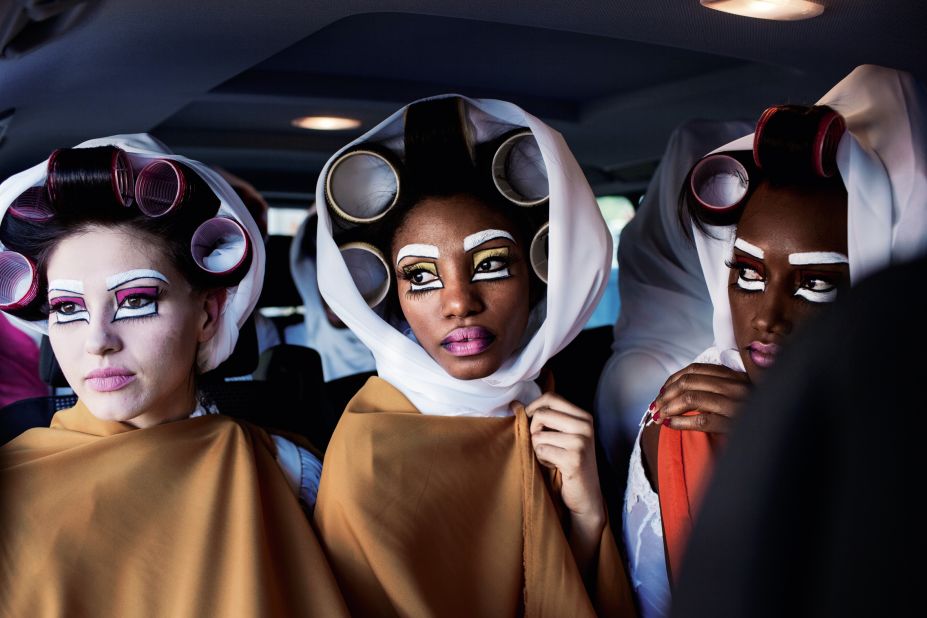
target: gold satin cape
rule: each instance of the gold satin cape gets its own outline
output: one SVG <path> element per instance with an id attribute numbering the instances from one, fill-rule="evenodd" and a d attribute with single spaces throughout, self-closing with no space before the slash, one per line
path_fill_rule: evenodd
<path id="1" fill-rule="evenodd" d="M 422 415 L 393 385 L 373 376 L 348 405 L 329 443 L 314 516 L 321 540 L 353 616 L 549 616 L 575 618 L 587 616 L 633 616 L 634 611 L 624 567 L 608 525 L 602 535 L 597 565 L 590 576 L 592 594 L 587 592 L 531 444 L 527 418 L 522 407 L 513 418 L 440 417 Z"/>
<path id="2" fill-rule="evenodd" d="M 312 528 L 277 463 L 274 445 L 265 431 L 222 415 L 210 415 L 139 429 L 123 423 L 100 421 L 81 403 L 55 415 L 50 428 L 31 429 L 0 449 L 0 615 L 13 617 L 40 616 L 184 617 L 341 616 L 348 613 Z"/>

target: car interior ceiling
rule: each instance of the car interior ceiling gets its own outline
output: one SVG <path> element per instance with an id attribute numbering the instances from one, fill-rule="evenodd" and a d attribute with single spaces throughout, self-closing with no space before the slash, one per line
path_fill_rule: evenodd
<path id="1" fill-rule="evenodd" d="M 561 131 L 598 194 L 641 194 L 673 129 L 688 118 L 756 118 L 762 109 L 788 93 L 790 102 L 812 102 L 858 63 L 877 63 L 927 76 L 927 57 L 923 48 L 924 3 L 820 0 L 828 8 L 820 18 L 791 24 L 745 19 L 702 9 L 696 0 L 537 1 L 530 12 L 523 5 L 487 1 L 357 0 L 341 3 L 267 1 L 260 4 L 239 0 L 210 5 L 173 0 L 87 0 L 46 34 L 34 28 L 28 45 L 0 56 L 0 174 L 5 177 L 43 159 L 50 150 L 102 135 L 148 131 L 178 153 L 223 167 L 251 183 L 274 205 L 306 209 L 312 204 L 318 171 L 332 153 L 414 98 L 447 92 L 513 101 Z M 222 379 L 214 397 L 239 410 L 268 397 L 291 397 L 299 405 L 316 400 L 320 411 L 313 427 L 280 417 L 264 420 L 325 442 L 342 407 L 361 380 L 321 385 L 318 355 L 285 347 L 259 360 L 252 328 L 230 361 L 250 364 L 220 371 L 221 378 L 257 371 L 258 385 L 240 386 Z M 606 327 L 582 335 L 553 362 L 570 399 L 591 409 L 597 373 L 589 365 L 602 366 L 610 353 L 611 329 Z M 298 306 L 301 302 L 289 276 L 288 239 L 270 237 L 266 285 L 261 307 Z M 295 117 L 310 114 L 348 115 L 362 121 L 357 130 L 313 134 L 290 125 Z M 278 325 L 299 317 L 277 318 Z M 50 370 L 47 382 L 58 383 Z"/>

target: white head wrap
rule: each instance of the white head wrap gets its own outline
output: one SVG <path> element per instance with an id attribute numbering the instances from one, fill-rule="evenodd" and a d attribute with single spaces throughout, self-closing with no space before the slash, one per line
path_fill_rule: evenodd
<path id="1" fill-rule="evenodd" d="M 621 448 L 609 444 L 623 435 L 628 442 L 637 434 L 640 414 L 669 375 L 686 365 L 711 343 L 712 306 L 694 245 L 679 224 L 678 207 L 681 187 L 689 169 L 709 149 L 750 131 L 753 125 L 745 121 L 692 120 L 678 127 L 672 134 L 653 178 L 634 217 L 622 231 L 618 248 L 619 283 L 621 310 L 614 331 L 613 353 L 603 371 L 596 400 L 596 410 L 607 450 L 617 455 Z"/>
<path id="2" fill-rule="evenodd" d="M 320 291 L 329 306 L 373 352 L 380 376 L 397 388 L 424 414 L 498 416 L 509 414 L 508 406 L 514 399 L 527 403 L 541 394 L 534 381 L 547 361 L 578 334 L 601 298 L 609 277 L 612 246 L 611 237 L 588 183 L 561 135 L 515 105 L 501 101 L 465 99 L 474 142 L 482 143 L 515 127 L 529 127 L 538 143 L 548 175 L 550 220 L 548 281 L 545 317 L 525 345 L 489 377 L 465 381 L 452 378 L 420 346 L 384 321 L 364 302 L 333 239 L 329 209 L 320 207 L 317 246 Z M 405 107 L 341 151 L 357 143 L 374 140 L 401 149 Z M 334 158 L 323 169 L 317 187 L 317 204 L 325 204 L 325 178 Z"/>
<path id="3" fill-rule="evenodd" d="M 927 94 L 922 86 L 907 73 L 872 65 L 859 66 L 819 100 L 817 104 L 830 106 L 845 117 L 847 130 L 838 146 L 837 165 L 848 194 L 848 245 L 851 281 L 854 285 L 873 272 L 927 253 L 927 151 L 925 145 L 927 122 Z M 696 243 L 714 309 L 713 322 L 715 345 L 723 355 L 736 350 L 728 298 L 728 270 L 724 263 L 731 257 L 735 230 L 731 228 L 709 228 L 715 239 L 696 232 Z M 716 152 L 752 149 L 754 135 L 750 134 L 720 148 Z"/>
<path id="4" fill-rule="evenodd" d="M 303 300 L 305 312 L 304 322 L 297 327 L 288 327 L 285 334 L 287 342 L 312 348 L 318 352 L 321 358 L 325 381 L 331 381 L 345 376 L 372 371 L 377 367 L 370 351 L 349 328 L 337 328 L 330 323 L 325 312 L 318 286 L 315 255 L 308 255 L 302 250 L 309 221 L 316 216 L 314 207 L 308 217 L 299 228 L 292 242 L 290 250 L 290 260 L 292 277 Z"/>
<path id="5" fill-rule="evenodd" d="M 233 218 L 244 227 L 250 237 L 259 241 L 251 242 L 252 258 L 250 268 L 239 284 L 228 289 L 227 297 L 219 318 L 219 326 L 214 337 L 200 346 L 197 361 L 198 368 L 202 373 L 213 369 L 230 356 L 237 341 L 239 330 L 256 305 L 262 286 L 265 261 L 265 253 L 260 233 L 254 221 L 236 193 L 220 174 L 208 166 L 196 161 L 171 153 L 162 143 L 145 134 L 130 134 L 94 139 L 79 144 L 75 148 L 87 148 L 113 145 L 120 148 L 138 160 L 170 159 L 183 163 L 197 172 L 220 199 L 219 215 Z M 9 178 L 0 185 L 0 220 L 4 216 L 11 203 L 30 187 L 43 185 L 47 176 L 47 160 Z M 47 335 L 47 320 L 28 322 L 9 316 L 18 322 Z"/>

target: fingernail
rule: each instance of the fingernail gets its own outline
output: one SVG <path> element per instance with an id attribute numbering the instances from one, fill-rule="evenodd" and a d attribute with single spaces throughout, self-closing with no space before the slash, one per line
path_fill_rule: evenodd
<path id="1" fill-rule="evenodd" d="M 655 400 L 650 404 L 649 409 L 651 411 L 655 409 Z"/>
<path id="2" fill-rule="evenodd" d="M 654 413 L 652 419 L 653 417 L 654 422 L 659 422 L 660 420 L 660 414 L 661 413 L 657 412 L 655 413 Z"/>
<path id="3" fill-rule="evenodd" d="M 665 427 L 671 428 L 671 419 L 669 418 L 665 418 L 663 421 L 662 426 Z"/>

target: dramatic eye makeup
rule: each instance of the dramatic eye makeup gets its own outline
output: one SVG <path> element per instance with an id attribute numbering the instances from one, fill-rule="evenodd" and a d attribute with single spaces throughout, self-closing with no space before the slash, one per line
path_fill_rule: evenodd
<path id="1" fill-rule="evenodd" d="M 158 315 L 158 309 L 157 301 L 162 290 L 156 286 L 136 286 L 114 290 L 118 287 L 137 280 L 160 280 L 169 285 L 167 277 L 158 271 L 151 269 L 135 269 L 119 273 L 106 278 L 107 291 L 114 291 L 116 308 L 112 321 Z"/>
<path id="2" fill-rule="evenodd" d="M 410 292 L 418 292 L 443 288 L 443 283 L 439 277 L 437 266 L 434 262 L 417 262 L 401 267 L 401 277 L 410 282 Z"/>
<path id="3" fill-rule="evenodd" d="M 464 251 L 468 252 L 481 245 L 492 240 L 500 238 L 504 238 L 514 243 L 515 241 L 511 234 L 503 230 L 491 229 L 487 229 L 465 237 L 463 244 Z"/>
<path id="4" fill-rule="evenodd" d="M 751 292 L 761 291 L 765 290 L 766 285 L 765 274 L 765 269 L 762 262 L 751 257 L 734 254 L 731 260 L 725 264 L 731 269 L 737 271 L 737 277 L 734 284 L 738 289 Z"/>
<path id="5" fill-rule="evenodd" d="M 115 293 L 117 308 L 113 318 L 113 322 L 124 319 L 154 315 L 158 313 L 157 300 L 161 290 L 155 286 L 141 286 L 119 289 Z"/>
<path id="6" fill-rule="evenodd" d="M 106 289 L 110 291 L 128 282 L 140 279 L 157 279 L 169 284 L 167 277 L 156 270 L 148 269 L 135 269 L 115 274 L 106 278 Z"/>
<path id="7" fill-rule="evenodd" d="M 510 272 L 508 267 L 510 263 L 510 251 L 508 247 L 502 247 L 498 248 L 486 249 L 478 251 L 473 254 L 473 276 L 471 281 L 480 281 L 504 279 L 510 277 Z"/>
<path id="8" fill-rule="evenodd" d="M 795 295 L 813 303 L 829 303 L 836 301 L 838 290 L 838 286 L 833 273 L 822 273 L 810 271 L 799 271 L 797 274 L 797 287 Z"/>
<path id="9" fill-rule="evenodd" d="M 55 324 L 64 324 L 79 321 L 89 322 L 89 315 L 83 298 L 84 286 L 82 281 L 58 279 L 49 282 L 49 313 L 55 315 Z"/>
<path id="10" fill-rule="evenodd" d="M 410 244 L 402 247 L 397 254 L 396 264 L 398 265 L 404 258 L 409 257 L 427 258 L 437 260 L 441 254 L 436 246 L 427 244 Z"/>

